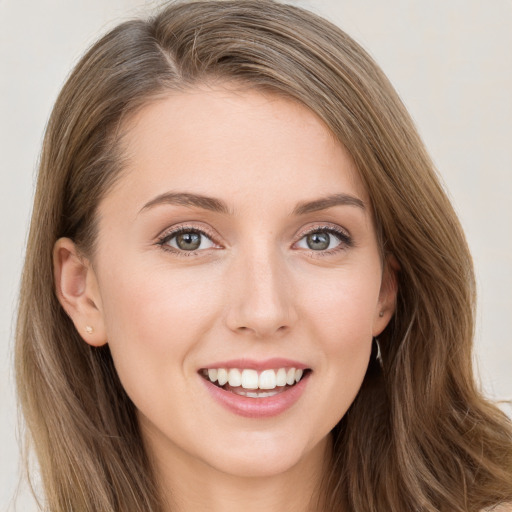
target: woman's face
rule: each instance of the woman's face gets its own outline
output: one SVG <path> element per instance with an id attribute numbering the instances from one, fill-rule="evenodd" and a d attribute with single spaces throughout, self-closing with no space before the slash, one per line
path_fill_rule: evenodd
<path id="1" fill-rule="evenodd" d="M 100 204 L 98 242 L 88 281 L 89 298 L 102 319 L 93 326 L 108 343 L 123 386 L 136 407 L 145 442 L 157 458 L 176 457 L 225 472 L 240 475 L 270 475 L 283 472 L 325 447 L 329 432 L 348 410 L 360 387 L 370 358 L 372 338 L 382 331 L 393 312 L 395 291 L 394 276 L 382 267 L 369 201 L 350 156 L 312 112 L 292 101 L 259 93 L 219 87 L 172 94 L 148 105 L 127 122 L 124 144 L 128 162 L 120 180 Z"/>

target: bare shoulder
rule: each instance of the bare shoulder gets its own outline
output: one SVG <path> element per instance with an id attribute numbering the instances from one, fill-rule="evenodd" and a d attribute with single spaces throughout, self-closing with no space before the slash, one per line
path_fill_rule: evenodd
<path id="1" fill-rule="evenodd" d="M 483 510 L 480 512 L 512 512 L 512 503 L 506 503 L 500 505 Z"/>

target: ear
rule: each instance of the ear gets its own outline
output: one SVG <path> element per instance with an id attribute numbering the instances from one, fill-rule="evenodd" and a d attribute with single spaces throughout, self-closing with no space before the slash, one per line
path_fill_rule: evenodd
<path id="1" fill-rule="evenodd" d="M 60 238 L 54 245 L 53 255 L 54 275 L 56 294 L 60 303 L 73 322 L 80 336 L 89 344 L 93 346 L 101 346 L 107 343 L 107 340 L 98 285 L 95 274 L 89 261 L 80 254 L 75 244 L 68 238 Z"/>
<path id="2" fill-rule="evenodd" d="M 393 254 L 388 254 L 385 260 L 379 298 L 375 314 L 373 329 L 373 337 L 378 336 L 386 327 L 394 314 L 396 307 L 396 300 L 398 288 L 397 281 L 397 274 L 400 269 L 399 264 Z"/>

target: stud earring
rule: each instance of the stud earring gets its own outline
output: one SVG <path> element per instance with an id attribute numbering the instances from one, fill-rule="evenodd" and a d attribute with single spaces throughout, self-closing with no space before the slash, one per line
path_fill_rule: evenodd
<path id="1" fill-rule="evenodd" d="M 384 312 L 382 311 L 379 312 L 379 317 L 383 318 L 382 317 L 384 316 Z"/>
<path id="2" fill-rule="evenodd" d="M 87 334 L 92 334 L 93 330 L 93 327 L 92 327 L 88 325 L 85 328 L 85 332 L 86 330 Z"/>

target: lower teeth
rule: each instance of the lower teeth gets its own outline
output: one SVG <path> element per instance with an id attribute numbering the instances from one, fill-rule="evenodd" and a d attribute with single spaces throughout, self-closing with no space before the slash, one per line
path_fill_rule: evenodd
<path id="1" fill-rule="evenodd" d="M 238 395 L 254 398 L 259 398 L 270 397 L 276 395 L 280 393 L 280 391 L 259 392 L 241 391 L 236 391 L 238 392 L 231 391 Z"/>
<path id="2" fill-rule="evenodd" d="M 287 386 L 276 388 L 272 390 L 264 391 L 246 390 L 240 387 L 232 388 L 228 386 L 230 385 L 226 385 L 221 388 L 225 390 L 238 395 L 253 398 L 262 398 L 274 396 L 283 392 L 292 386 Z"/>

